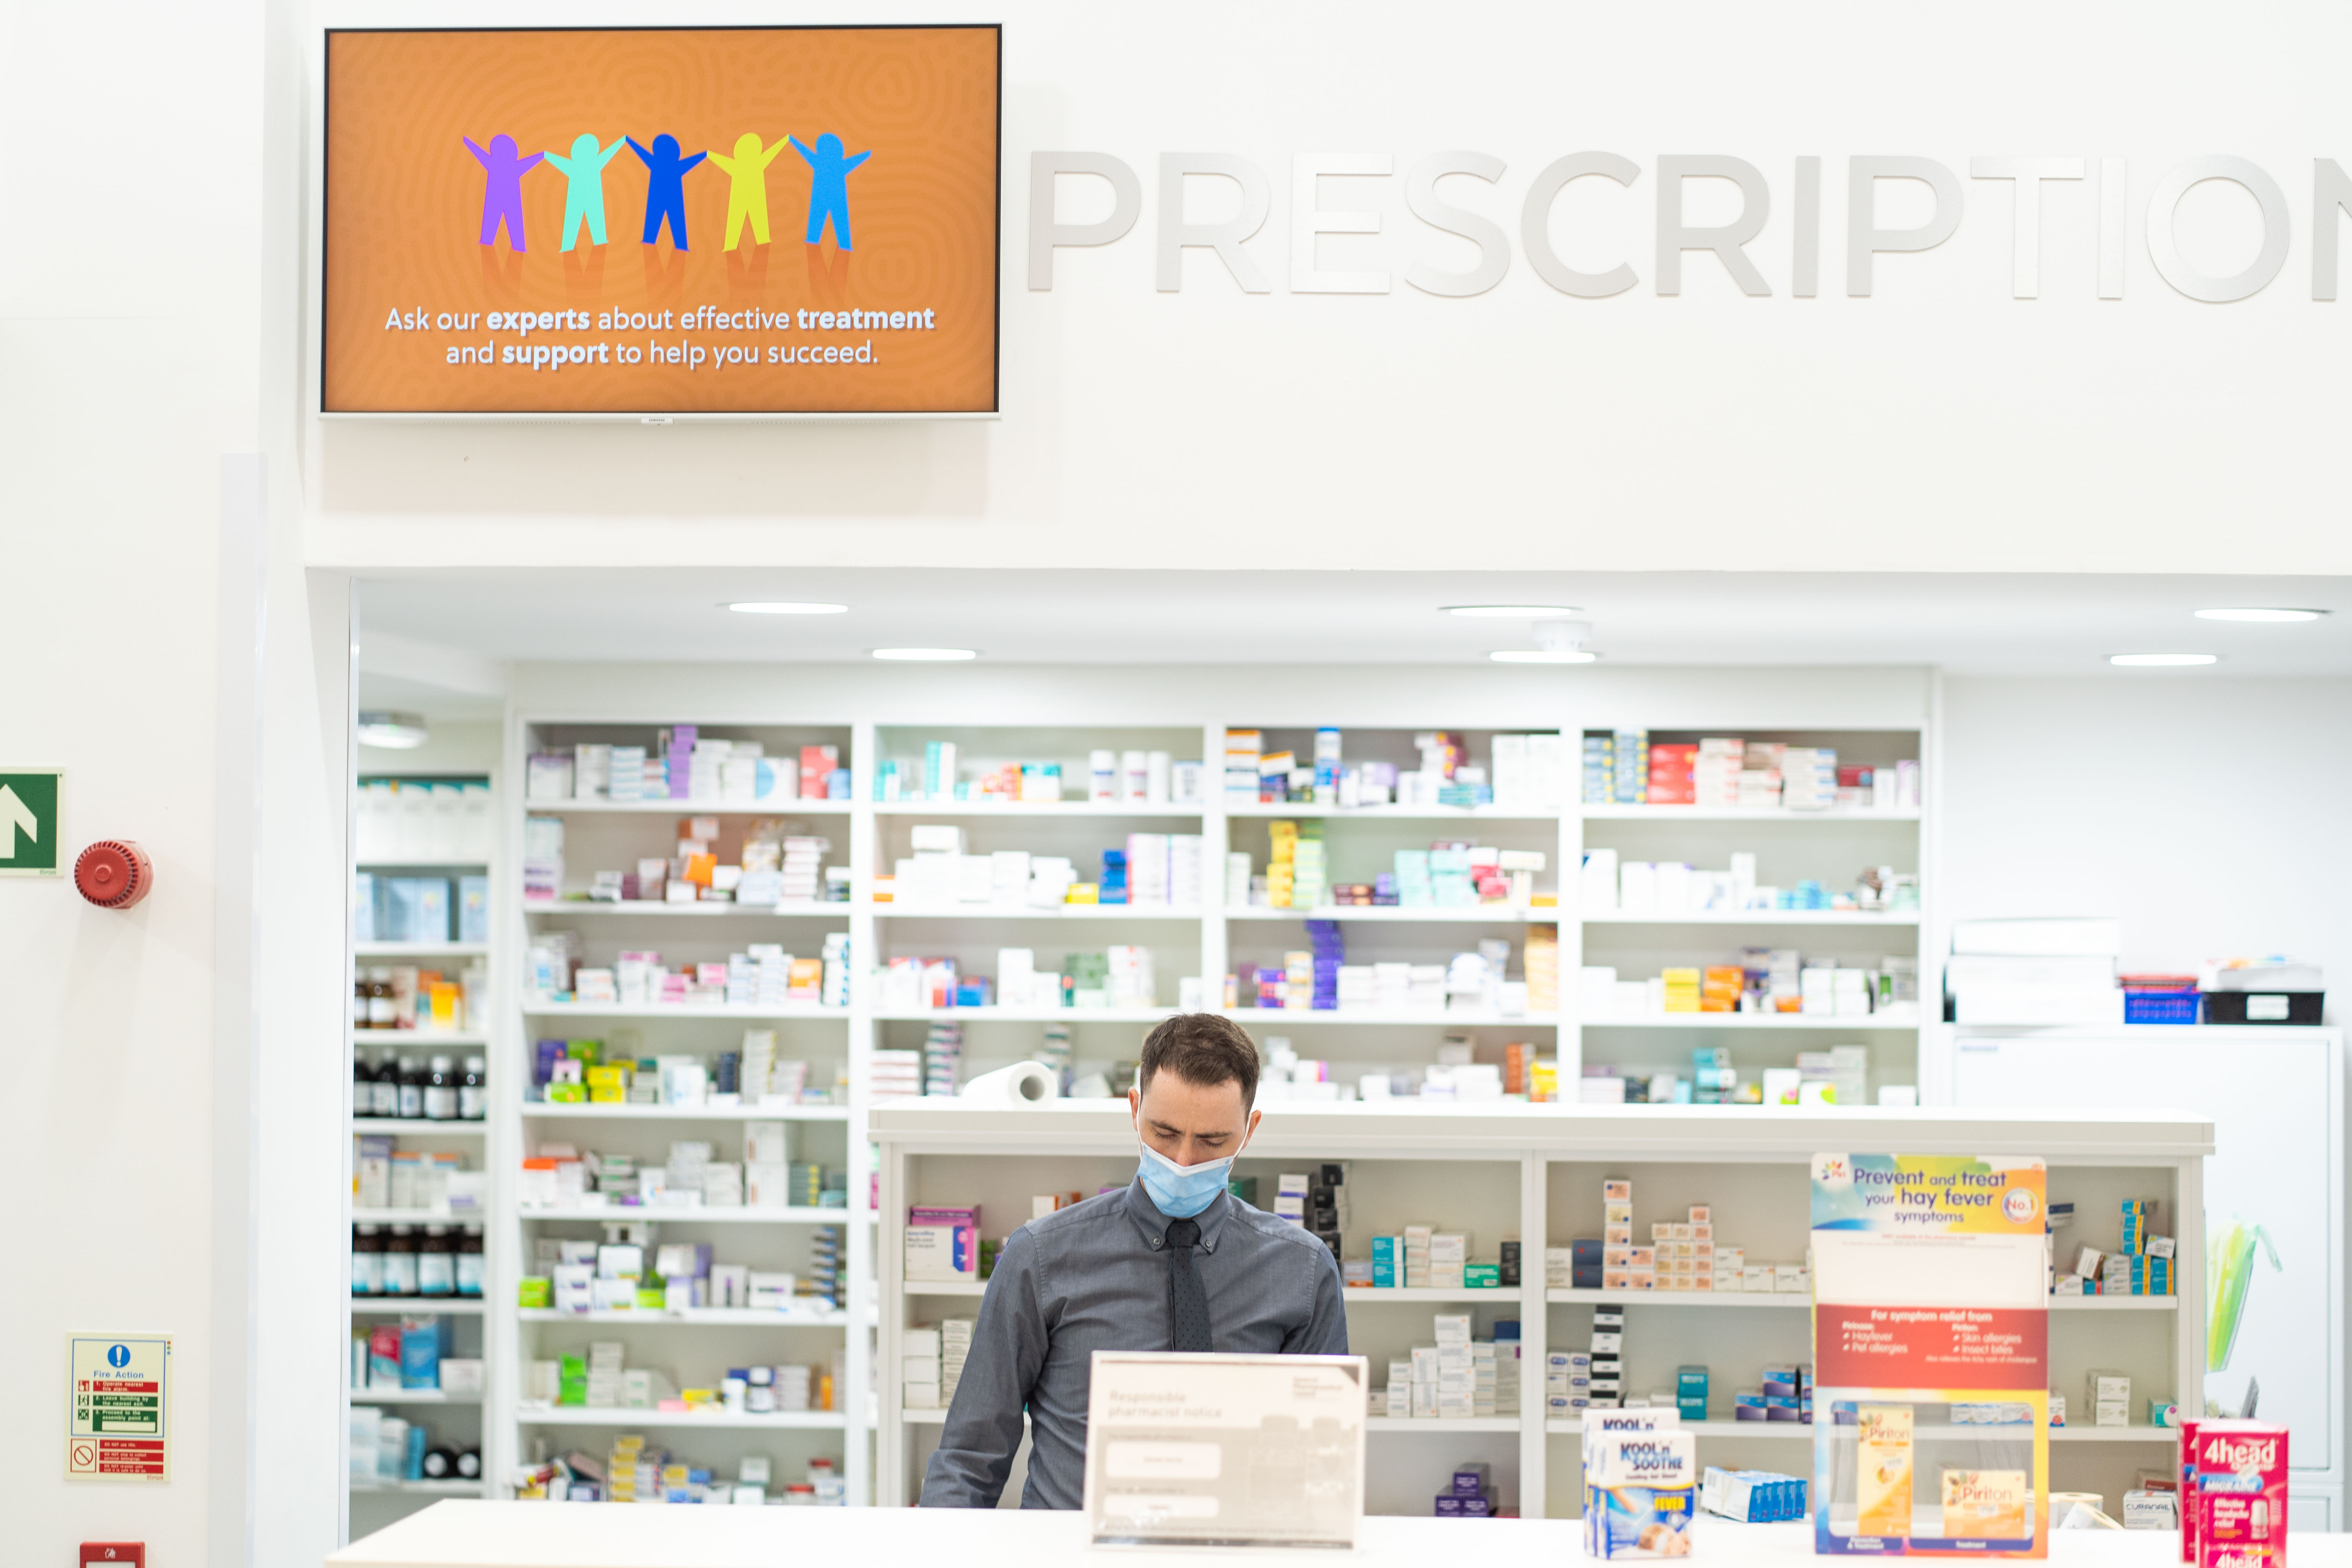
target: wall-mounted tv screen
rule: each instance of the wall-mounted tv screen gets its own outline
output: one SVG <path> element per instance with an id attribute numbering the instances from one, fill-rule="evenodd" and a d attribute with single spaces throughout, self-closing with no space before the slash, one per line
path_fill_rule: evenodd
<path id="1" fill-rule="evenodd" d="M 334 30 L 327 34 L 320 411 L 331 416 L 986 416 L 997 412 L 1000 30 L 994 26 L 718 28 Z"/>

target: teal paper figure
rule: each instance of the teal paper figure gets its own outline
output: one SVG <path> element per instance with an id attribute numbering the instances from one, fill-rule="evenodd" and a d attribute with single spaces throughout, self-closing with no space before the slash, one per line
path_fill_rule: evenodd
<path id="1" fill-rule="evenodd" d="M 585 132 L 575 139 L 569 157 L 551 152 L 544 154 L 545 161 L 566 176 L 568 186 L 561 250 L 568 252 L 574 248 L 580 226 L 586 224 L 592 244 L 600 247 L 607 243 L 602 171 L 625 142 L 619 138 L 609 147 L 599 149 L 597 136 Z"/>

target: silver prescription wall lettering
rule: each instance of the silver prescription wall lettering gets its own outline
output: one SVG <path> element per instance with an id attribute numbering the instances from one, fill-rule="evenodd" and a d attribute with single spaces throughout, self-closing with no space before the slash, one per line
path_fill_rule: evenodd
<path id="1" fill-rule="evenodd" d="M 1360 195 L 1349 206 L 1325 206 L 1325 181 L 1344 179 L 1352 192 L 1401 176 L 1391 153 L 1302 152 L 1291 154 L 1287 268 L 1269 268 L 1252 248 L 1273 210 L 1275 182 L 1256 159 L 1230 151 L 1160 153 L 1152 247 L 1155 289 L 1181 292 L 1186 248 L 1208 249 L 1244 294 L 1271 294 L 1278 272 L 1293 294 L 1389 294 L 1391 271 L 1319 266 L 1316 245 L 1322 235 L 1380 235 L 1383 213 Z M 1918 155 L 1852 155 L 1845 160 L 1845 295 L 1870 298 L 1879 257 L 1930 252 L 1959 230 L 1969 181 L 2009 186 L 2012 239 L 2010 297 L 2040 298 L 2044 183 L 2089 182 L 2096 206 L 2096 298 L 2124 299 L 2130 225 L 2128 159 L 2002 153 L 1970 157 L 1965 180 L 1951 164 Z M 2212 153 L 2169 166 L 2154 184 L 2137 226 L 2149 264 L 2170 289 L 2193 301 L 2224 305 L 2258 295 L 2286 268 L 2293 227 L 2285 190 L 2263 167 L 2243 157 Z M 1652 288 L 1658 297 L 1679 297 L 1689 256 L 1704 252 L 1747 297 L 1771 298 L 1776 291 L 1753 248 L 1774 208 L 1771 183 L 1763 168 L 1730 153 L 1661 154 L 1654 160 Z M 1421 226 L 1470 242 L 1478 260 L 1458 272 L 1416 259 L 1402 270 L 1404 283 L 1427 295 L 1465 299 L 1492 290 L 1509 273 L 1514 249 L 1505 224 L 1472 206 L 1507 203 L 1507 162 L 1487 152 L 1454 149 L 1429 153 L 1402 167 L 1403 206 Z M 1058 249 L 1113 246 L 1132 233 L 1144 210 L 1142 180 L 1129 162 L 1101 151 L 1035 151 L 1030 157 L 1028 289 L 1053 290 Z M 1583 150 L 1542 162 L 1518 199 L 1518 250 L 1539 279 L 1563 296 L 1601 300 L 1635 289 L 1642 280 L 1629 258 L 1598 272 L 1570 266 L 1551 242 L 1554 205 L 1574 180 L 1613 182 L 1627 201 L 1642 200 L 1641 164 L 1617 153 Z M 2233 184 L 2259 218 L 2261 242 L 2246 268 L 2227 277 L 2203 272 L 2184 255 L 2174 232 L 2177 210 L 2191 188 L 2210 181 Z M 1792 299 L 1818 297 L 1823 223 L 1822 156 L 1797 156 L 1788 176 L 1791 219 L 1785 293 Z M 2352 213 L 2352 180 L 2335 159 L 2315 158 L 2312 174 L 2310 299 L 2331 302 L 2338 297 L 2339 219 Z M 1701 227 L 1685 219 L 1683 187 L 1689 179 L 1727 180 L 1738 192 L 1737 217 Z M 1916 183 L 1930 199 L 1925 222 L 1889 227 L 1880 218 L 1883 183 Z M 1062 221 L 1063 193 L 1084 180 L 1108 186 L 1109 213 L 1087 222 Z M 1195 200 L 1227 216 L 1203 220 Z"/>

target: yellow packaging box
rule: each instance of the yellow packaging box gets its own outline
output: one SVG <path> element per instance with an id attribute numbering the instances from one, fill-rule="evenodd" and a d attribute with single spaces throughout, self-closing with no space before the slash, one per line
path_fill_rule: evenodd
<path id="1" fill-rule="evenodd" d="M 1942 1472 L 1943 1529 L 1946 1540 L 1963 1539 L 2021 1540 L 2032 1533 L 2027 1516 L 2030 1478 L 2022 1470 L 1967 1470 L 1948 1468 Z"/>
<path id="2" fill-rule="evenodd" d="M 1858 1515 L 1855 1531 L 1857 1536 L 1882 1539 L 1907 1539 L 1911 1532 L 1913 1458 L 1913 1411 L 1908 1405 L 1860 1405 L 1857 1409 L 1858 1436 L 1857 1489 Z"/>

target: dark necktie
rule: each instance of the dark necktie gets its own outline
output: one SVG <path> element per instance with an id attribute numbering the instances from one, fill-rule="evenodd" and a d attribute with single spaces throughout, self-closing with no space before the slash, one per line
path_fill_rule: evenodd
<path id="1" fill-rule="evenodd" d="M 1192 1219 L 1176 1219 L 1170 1223 L 1164 1235 L 1171 1261 L 1170 1310 L 1172 1350 L 1179 1352 L 1207 1352 L 1213 1350 L 1210 1318 L 1204 1285 L 1196 1268 L 1192 1248 L 1201 1237 L 1200 1226 Z"/>

